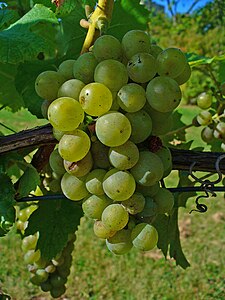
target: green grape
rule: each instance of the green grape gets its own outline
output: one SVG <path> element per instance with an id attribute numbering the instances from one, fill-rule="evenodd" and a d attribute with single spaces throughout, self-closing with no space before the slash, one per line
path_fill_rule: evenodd
<path id="1" fill-rule="evenodd" d="M 64 163 L 63 165 L 63 160 L 58 151 L 58 149 L 55 149 L 50 155 L 49 159 L 49 163 L 51 168 L 56 174 L 63 175 L 65 172 Z"/>
<path id="2" fill-rule="evenodd" d="M 47 292 L 51 290 L 52 286 L 51 285 L 50 280 L 48 280 L 40 284 L 40 286 L 43 292 Z"/>
<path id="3" fill-rule="evenodd" d="M 131 237 L 133 244 L 134 247 L 142 251 L 147 251 L 151 250 L 157 245 L 158 239 L 158 233 L 156 229 L 152 225 L 145 223 L 141 223 L 137 225 L 136 226 L 132 231 L 131 236 Z"/>
<path id="4" fill-rule="evenodd" d="M 168 190 L 164 188 L 160 188 L 156 195 L 153 198 L 153 199 L 157 206 L 157 213 L 161 214 L 170 213 L 173 207 L 174 203 L 174 197 L 172 193 Z"/>
<path id="5" fill-rule="evenodd" d="M 160 187 L 159 182 L 155 183 L 154 185 L 150 186 L 145 186 L 138 184 L 137 183 L 136 190 L 136 191 L 142 194 L 146 197 L 146 196 L 151 197 L 153 197 L 158 191 Z"/>
<path id="6" fill-rule="evenodd" d="M 83 178 L 79 178 L 75 176 L 65 173 L 61 181 L 61 186 L 63 194 L 69 199 L 71 200 L 78 201 L 84 198 L 88 195 L 88 192 L 86 188 L 85 183 Z"/>
<path id="7" fill-rule="evenodd" d="M 162 113 L 152 108 L 149 104 L 150 103 L 146 103 L 145 107 L 144 105 L 144 110 L 148 113 L 151 118 L 152 122 L 152 135 L 160 136 L 165 134 L 171 130 L 173 125 L 173 117 L 171 113 L 171 112 Z"/>
<path id="8" fill-rule="evenodd" d="M 131 80 L 138 83 L 145 83 L 152 79 L 156 74 L 157 72 L 157 62 L 156 60 L 151 54 L 147 53 L 138 53 L 131 57 L 132 58 L 128 61 L 127 68 L 128 74 Z"/>
<path id="9" fill-rule="evenodd" d="M 74 162 L 69 162 L 71 161 L 64 160 L 64 166 L 66 171 L 70 174 L 78 177 L 82 177 L 88 174 L 92 168 L 93 166 L 93 161 L 92 156 L 90 151 L 89 151 L 86 156 L 82 159 L 78 161 Z"/>
<path id="10" fill-rule="evenodd" d="M 38 234 L 34 234 L 36 235 L 30 235 L 23 238 L 21 247 L 24 252 L 27 252 L 29 250 L 35 250 L 37 243 L 38 238 Z"/>
<path id="11" fill-rule="evenodd" d="M 92 50 L 94 55 L 99 62 L 103 60 L 112 59 L 121 61 L 122 57 L 122 47 L 118 39 L 113 36 L 109 35 L 103 35 L 99 37 L 95 42 Z"/>
<path id="12" fill-rule="evenodd" d="M 61 131 L 53 127 L 52 129 L 53 133 L 53 135 L 55 138 L 56 139 L 59 141 L 66 132 L 65 131 Z"/>
<path id="13" fill-rule="evenodd" d="M 164 170 L 162 161 L 161 160 L 157 155 L 151 152 L 147 151 L 140 151 L 140 155 L 139 160 L 137 163 L 130 171 L 134 178 L 135 178 L 136 182 L 145 186 L 150 186 L 155 184 L 162 178 Z"/>
<path id="14" fill-rule="evenodd" d="M 86 180 L 86 187 L 89 192 L 89 193 L 97 195 L 102 195 L 104 194 L 103 185 L 102 187 L 103 181 L 103 180 L 107 172 L 106 170 L 102 169 L 94 169 L 87 175 Z"/>
<path id="15" fill-rule="evenodd" d="M 202 129 L 201 133 L 201 137 L 204 142 L 209 143 L 213 140 L 214 136 L 213 132 L 215 131 L 213 129 L 209 127 L 206 127 Z"/>
<path id="16" fill-rule="evenodd" d="M 98 237 L 102 239 L 106 239 L 113 236 L 116 232 L 117 231 L 113 230 L 106 228 L 106 227 L 101 220 L 96 220 L 93 227 L 94 234 Z"/>
<path id="17" fill-rule="evenodd" d="M 160 53 L 164 50 L 159 46 L 155 44 L 152 44 L 149 52 L 153 57 L 157 58 L 157 57 L 159 54 Z"/>
<path id="18" fill-rule="evenodd" d="M 107 247 L 110 251 L 111 252 L 117 255 L 120 255 L 125 254 L 130 251 L 133 246 L 131 239 L 131 230 L 127 229 L 123 229 L 119 231 L 115 233 L 116 234 L 106 240 L 106 245 Z"/>
<path id="19" fill-rule="evenodd" d="M 66 290 L 66 289 L 65 285 L 62 285 L 58 287 L 53 287 L 50 291 L 51 296 L 54 298 L 58 298 L 64 294 Z"/>
<path id="20" fill-rule="evenodd" d="M 65 278 L 67 278 L 69 276 L 70 272 L 70 268 L 66 268 L 63 264 L 62 266 L 57 267 L 57 271 L 60 276 L 60 277 Z"/>
<path id="21" fill-rule="evenodd" d="M 45 71 L 41 73 L 40 73 L 36 79 L 35 84 L 35 89 L 37 94 L 43 99 L 51 101 L 57 98 L 57 96 L 58 90 L 65 80 L 65 78 L 59 73 L 55 71 Z"/>
<path id="22" fill-rule="evenodd" d="M 119 112 L 118 112 L 111 111 L 99 117 L 96 122 L 96 134 L 99 140 L 105 145 L 111 147 L 119 146 L 125 143 L 129 138 L 131 134 L 131 126 L 129 121 L 128 118 L 121 113 Z"/>
<path id="23" fill-rule="evenodd" d="M 142 109 L 137 112 L 131 113 L 126 113 L 125 115 L 129 121 L 132 129 L 130 139 L 134 144 L 140 143 L 147 139 L 150 135 L 152 131 L 152 121 L 150 117 L 146 111 Z"/>
<path id="24" fill-rule="evenodd" d="M 187 62 L 184 69 L 178 76 L 174 77 L 174 80 L 180 85 L 181 85 L 188 81 L 191 75 L 191 68 L 188 62 Z"/>
<path id="25" fill-rule="evenodd" d="M 127 84 L 128 80 L 128 76 L 126 67 L 120 62 L 116 60 L 110 59 L 108 59 L 100 62 L 95 69 L 94 76 L 94 81 L 97 82 L 104 84 L 107 87 L 112 91 L 118 91 L 123 85 Z"/>
<path id="26" fill-rule="evenodd" d="M 169 76 L 172 78 L 174 78 L 180 75 L 183 71 L 187 63 L 187 62 L 186 58 L 184 54 L 180 49 L 176 48 L 168 48 L 164 50 L 157 56 L 158 68 L 158 74 L 162 76 Z"/>
<path id="27" fill-rule="evenodd" d="M 25 253 L 24 258 L 25 263 L 27 264 L 31 264 L 39 260 L 41 256 L 40 250 L 38 249 L 37 251 L 33 250 L 29 250 Z"/>
<path id="28" fill-rule="evenodd" d="M 54 193 L 61 192 L 60 179 L 55 179 L 51 180 L 48 184 L 49 190 Z"/>
<path id="29" fill-rule="evenodd" d="M 161 160 L 163 164 L 164 170 L 164 172 L 170 168 L 172 164 L 172 156 L 170 151 L 168 147 L 163 146 L 162 148 L 161 148 L 156 152 L 155 153 Z"/>
<path id="30" fill-rule="evenodd" d="M 94 167 L 97 168 L 108 169 L 110 166 L 109 158 L 108 155 L 109 147 L 108 147 L 103 144 L 98 140 L 97 140 L 93 142 L 92 141 L 91 147 L 91 151 L 94 163 Z"/>
<path id="31" fill-rule="evenodd" d="M 208 124 L 212 123 L 212 116 L 210 112 L 206 110 L 204 110 L 200 112 L 197 116 L 197 122 L 201 125 L 210 125 Z"/>
<path id="32" fill-rule="evenodd" d="M 145 205 L 143 209 L 140 213 L 137 214 L 137 218 L 141 220 L 142 222 L 146 222 L 148 223 L 152 221 L 152 218 L 156 216 L 158 212 L 157 209 L 157 205 L 154 201 L 152 197 L 146 196 L 145 199 Z"/>
<path id="33" fill-rule="evenodd" d="M 38 269 L 35 274 L 35 275 L 31 277 L 30 281 L 35 285 L 39 285 L 47 280 L 49 275 L 44 269 Z"/>
<path id="34" fill-rule="evenodd" d="M 50 105 L 48 109 L 48 118 L 53 127 L 54 127 L 59 130 L 64 131 L 71 131 L 75 129 L 79 126 L 79 124 L 83 122 L 84 118 L 84 113 L 82 108 L 79 102 L 72 98 L 68 97 L 62 97 L 53 101 Z"/>
<path id="35" fill-rule="evenodd" d="M 111 170 L 107 172 L 104 178 L 103 183 L 103 189 L 107 196 L 113 200 L 116 201 L 122 201 L 126 200 L 132 196 L 135 190 L 136 186 L 135 180 L 134 179 L 132 175 L 127 171 L 115 169 L 111 169 Z"/>
<path id="36" fill-rule="evenodd" d="M 96 67 L 98 63 L 93 53 L 92 52 L 88 52 L 79 56 L 73 66 L 73 72 L 74 78 L 79 80 L 86 84 L 87 84 L 94 81 L 94 72 Z"/>
<path id="37" fill-rule="evenodd" d="M 149 53 L 149 52 L 151 48 L 150 36 L 145 32 L 140 30 L 133 30 L 129 31 L 123 36 L 121 44 L 122 44 L 123 51 L 126 57 L 129 59 L 134 55 L 141 52 Z"/>
<path id="38" fill-rule="evenodd" d="M 84 201 L 82 205 L 82 208 L 84 213 L 87 217 L 92 219 L 96 219 L 100 220 L 103 211 L 108 205 L 112 203 L 112 200 L 107 197 L 108 196 L 102 195 L 91 195 L 84 199 Z"/>
<path id="39" fill-rule="evenodd" d="M 143 195 L 141 193 L 135 192 L 130 198 L 122 202 L 122 204 L 126 209 L 129 213 L 129 214 L 134 215 L 141 212 L 144 208 L 145 204 L 145 199 Z"/>
<path id="40" fill-rule="evenodd" d="M 111 108 L 109 109 L 112 111 L 118 111 L 120 108 L 117 97 L 117 92 L 112 92 L 113 99 Z"/>
<path id="41" fill-rule="evenodd" d="M 71 162 L 75 162 L 80 160 L 84 158 L 86 156 L 90 149 L 91 143 L 89 136 L 83 131 L 78 129 L 76 129 L 73 134 L 66 134 L 60 139 L 58 148 L 59 152 L 63 159 L 67 160 Z"/>
<path id="42" fill-rule="evenodd" d="M 143 108 L 146 102 L 146 96 L 144 88 L 139 85 L 135 83 L 130 83 L 128 84 L 123 86 L 118 92 L 117 97 L 117 101 L 119 105 L 124 111 L 129 112 L 134 112 L 138 111 Z"/>
<path id="43" fill-rule="evenodd" d="M 87 85 L 81 90 L 79 98 L 79 101 L 84 111 L 88 114 L 92 116 L 99 116 L 109 111 L 112 105 L 112 94 L 110 90 L 103 84 L 95 82 L 94 82 Z"/>
<path id="44" fill-rule="evenodd" d="M 73 66 L 75 62 L 75 60 L 69 59 L 70 60 L 66 60 L 61 63 L 58 68 L 58 73 L 59 73 L 67 80 L 72 79 L 73 77 Z"/>
<path id="45" fill-rule="evenodd" d="M 46 100 L 45 99 L 42 103 L 41 108 L 41 112 L 43 117 L 46 119 L 48 118 L 48 108 L 51 103 L 50 101 Z"/>
<path id="46" fill-rule="evenodd" d="M 111 147 L 109 151 L 109 159 L 112 165 L 116 168 L 120 170 L 124 170 L 132 168 L 137 162 L 139 158 L 139 152 L 138 148 L 134 143 L 129 140 L 128 141 L 121 145 L 116 147 Z"/>
<path id="47" fill-rule="evenodd" d="M 213 133 L 215 138 L 220 139 L 225 139 L 225 122 L 219 122 L 216 126 L 216 128 L 215 128 Z"/>
<path id="48" fill-rule="evenodd" d="M 45 268 L 46 273 L 47 272 L 50 273 L 54 273 L 56 270 L 56 266 L 52 264 L 51 264 L 49 265 Z"/>
<path id="49" fill-rule="evenodd" d="M 179 104 L 181 100 L 181 96 L 182 96 L 180 88 L 177 82 L 173 79 L 169 77 L 164 76 L 160 76 L 153 79 L 148 83 L 146 91 L 147 99 L 152 108 L 160 112 L 170 112 L 174 110 Z"/>
<path id="50" fill-rule="evenodd" d="M 200 94 L 199 94 L 197 98 L 197 103 L 198 107 L 200 107 L 202 109 L 207 109 L 211 107 L 212 103 L 212 95 L 208 93 L 204 92 Z"/>
<path id="51" fill-rule="evenodd" d="M 113 231 L 118 231 L 124 228 L 127 224 L 129 219 L 129 215 L 125 208 L 120 204 L 109 204 L 104 210 L 102 214 L 102 221 L 106 228 L 107 228 Z"/>
<path id="52" fill-rule="evenodd" d="M 85 85 L 83 82 L 77 79 L 72 79 L 68 80 L 62 84 L 58 91 L 58 97 L 69 97 L 74 99 L 78 101 L 79 99 L 79 95 L 81 91 Z"/>

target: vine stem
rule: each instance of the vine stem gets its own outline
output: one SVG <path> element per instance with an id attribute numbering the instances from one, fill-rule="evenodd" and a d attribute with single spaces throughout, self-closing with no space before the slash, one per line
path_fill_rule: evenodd
<path id="1" fill-rule="evenodd" d="M 114 0 L 99 0 L 95 10 L 94 11 L 91 15 L 88 21 L 89 21 L 89 26 L 88 30 L 81 52 L 81 54 L 89 51 L 89 49 L 93 44 L 96 38 L 101 32 L 106 30 L 111 20 L 112 16 L 113 8 L 114 4 Z"/>
<path id="2" fill-rule="evenodd" d="M 180 132 L 185 130 L 193 126 L 193 124 L 188 124 L 190 125 L 186 125 L 182 127 L 175 130 L 169 132 L 165 134 L 165 136 L 172 135 L 173 135 Z"/>

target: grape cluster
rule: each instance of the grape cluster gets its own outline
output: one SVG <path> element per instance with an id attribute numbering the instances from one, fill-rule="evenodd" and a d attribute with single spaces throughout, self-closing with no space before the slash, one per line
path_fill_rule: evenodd
<path id="1" fill-rule="evenodd" d="M 24 260 L 31 275 L 30 280 L 32 284 L 39 286 L 45 292 L 49 292 L 53 298 L 57 298 L 64 294 L 66 290 L 65 284 L 70 273 L 70 269 L 72 262 L 72 252 L 74 248 L 74 243 L 76 239 L 75 234 L 70 234 L 68 238 L 68 242 L 62 251 L 54 258 L 48 261 L 42 258 L 40 249 L 36 249 L 39 235 L 38 231 L 35 235 L 23 236 L 25 230 L 28 224 L 28 220 L 33 211 L 37 209 L 37 205 L 31 205 L 27 207 L 22 209 L 17 208 L 17 230 L 21 232 L 22 236 L 22 250 L 24 253 Z"/>
<path id="2" fill-rule="evenodd" d="M 60 182 L 60 187 L 64 195 L 69 199 L 75 201 L 81 201 L 84 214 L 89 218 L 94 220 L 93 230 L 96 236 L 106 240 L 106 244 L 110 251 L 116 254 L 123 254 L 127 252 L 133 247 L 145 251 L 153 249 L 158 242 L 158 234 L 152 222 L 156 214 L 166 214 L 170 212 L 174 204 L 174 197 L 168 190 L 160 186 L 159 182 L 170 173 L 172 166 L 172 161 L 169 149 L 163 145 L 159 137 L 170 131 L 172 124 L 172 113 L 180 103 L 182 95 L 179 85 L 184 83 L 189 79 L 191 70 L 183 52 L 177 48 L 168 48 L 164 50 L 157 45 L 152 44 L 150 37 L 146 32 L 139 30 L 131 30 L 125 34 L 121 42 L 113 36 L 105 35 L 98 38 L 89 52 L 81 55 L 75 60 L 67 60 L 61 63 L 57 71 L 45 71 L 37 77 L 35 85 L 37 94 L 44 99 L 43 112 L 53 127 L 54 136 L 59 142 L 50 157 L 50 166 Z"/>
<path id="3" fill-rule="evenodd" d="M 197 116 L 193 120 L 193 125 L 198 126 L 204 126 L 201 132 L 201 137 L 203 141 L 209 144 L 215 140 L 221 140 L 221 150 L 225 151 L 225 112 L 224 107 L 225 93 L 224 89 L 225 83 L 221 83 L 220 90 L 212 92 L 213 91 L 204 92 L 200 93 L 197 99 L 197 106 L 202 109 Z M 215 108 L 215 97 L 217 99 Z"/>

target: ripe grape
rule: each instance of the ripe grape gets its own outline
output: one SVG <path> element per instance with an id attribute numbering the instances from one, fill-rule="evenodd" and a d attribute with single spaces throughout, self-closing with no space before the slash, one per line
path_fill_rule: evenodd
<path id="1" fill-rule="evenodd" d="M 170 112 L 176 108 L 179 104 L 181 100 L 181 96 L 182 96 L 180 88 L 177 82 L 173 79 L 169 77 L 165 76 L 160 76 L 153 79 L 148 83 L 146 91 L 147 99 L 152 108 L 160 112 Z"/>
<path id="2" fill-rule="evenodd" d="M 211 107 L 212 103 L 212 95 L 208 93 L 204 92 L 200 94 L 199 94 L 197 98 L 197 105 L 202 109 L 207 109 Z"/>
<path id="3" fill-rule="evenodd" d="M 121 255 L 126 253 L 130 251 L 133 246 L 131 239 L 131 230 L 127 229 L 123 229 L 117 232 L 113 236 L 108 238 L 106 241 L 106 245 L 109 250 L 113 253 L 117 255 Z"/>
<path id="4" fill-rule="evenodd" d="M 79 101 L 84 111 L 88 114 L 92 116 L 99 116 L 109 111 L 112 105 L 112 94 L 110 90 L 104 85 L 100 83 L 95 82 L 87 85 L 81 90 L 79 97 Z"/>
<path id="5" fill-rule="evenodd" d="M 145 223 L 141 223 L 137 225 L 136 226 L 132 231 L 131 236 L 131 237 L 134 247 L 135 247 L 140 250 L 145 251 L 152 250 L 156 245 L 158 241 L 158 233 L 156 229 L 152 225 Z"/>
<path id="6" fill-rule="evenodd" d="M 156 58 L 157 58 L 157 57 L 159 54 L 160 53 L 164 50 L 159 46 L 155 44 L 152 44 L 150 49 L 149 53 Z"/>
<path id="7" fill-rule="evenodd" d="M 157 215 L 158 211 L 157 205 L 155 201 L 154 201 L 152 197 L 146 196 L 145 199 L 145 205 L 143 209 L 140 213 L 138 213 L 137 217 L 143 222 L 147 222 L 148 224 L 150 220 L 151 223 L 153 217 Z"/>
<path id="8" fill-rule="evenodd" d="M 213 129 L 209 127 L 206 127 L 202 129 L 201 133 L 201 137 L 204 142 L 209 143 L 213 140 L 214 136 L 213 132 L 215 131 Z"/>
<path id="9" fill-rule="evenodd" d="M 135 192 L 130 198 L 122 202 L 122 204 L 126 209 L 129 213 L 129 214 L 134 215 L 141 212 L 144 208 L 145 204 L 145 199 L 143 195 L 141 193 Z"/>
<path id="10" fill-rule="evenodd" d="M 105 239 L 113 236 L 116 232 L 117 231 L 113 230 L 106 228 L 106 227 L 101 220 L 96 220 L 93 227 L 93 230 L 96 236 L 100 238 Z"/>
<path id="11" fill-rule="evenodd" d="M 94 71 L 98 63 L 93 53 L 92 52 L 88 52 L 79 56 L 77 60 L 74 63 L 73 68 L 73 72 L 74 78 L 79 80 L 86 84 L 87 84 L 94 81 Z"/>
<path id="12" fill-rule="evenodd" d="M 138 184 L 137 183 L 136 191 L 142 194 L 146 197 L 146 196 L 151 197 L 153 197 L 158 191 L 160 187 L 159 182 L 156 182 L 154 185 L 150 186 L 145 186 Z"/>
<path id="13" fill-rule="evenodd" d="M 71 162 L 66 160 L 64 160 L 64 172 L 65 170 L 70 174 L 79 177 L 81 177 L 86 175 L 89 173 L 93 166 L 93 161 L 92 156 L 90 150 L 85 157 L 80 160 L 75 162 Z"/>
<path id="14" fill-rule="evenodd" d="M 218 139 L 225 139 L 225 122 L 219 122 L 216 126 L 215 130 L 214 131 L 214 137 Z"/>
<path id="15" fill-rule="evenodd" d="M 178 76 L 174 77 L 174 80 L 180 85 L 185 84 L 183 83 L 187 82 L 191 75 L 191 68 L 188 62 L 185 64 L 185 68 L 184 69 Z"/>
<path id="16" fill-rule="evenodd" d="M 133 30 L 129 31 L 123 36 L 121 44 L 126 57 L 129 59 L 134 55 L 141 52 L 149 53 L 151 46 L 150 40 L 150 36 L 148 34 L 141 30 Z"/>
<path id="17" fill-rule="evenodd" d="M 102 169 L 94 169 L 87 175 L 86 180 L 86 187 L 89 192 L 96 195 L 102 195 L 104 194 L 103 185 L 102 187 L 103 181 L 103 180 L 107 172 L 106 170 Z"/>
<path id="18" fill-rule="evenodd" d="M 120 204 L 109 204 L 104 210 L 102 214 L 102 222 L 106 228 L 107 228 L 111 231 L 118 231 L 124 228 L 127 224 L 129 219 L 129 215 L 125 208 Z"/>
<path id="19" fill-rule="evenodd" d="M 82 206 L 83 211 L 86 216 L 92 219 L 96 219 L 100 220 L 103 211 L 108 205 L 112 203 L 112 200 L 107 197 L 106 195 L 92 195 L 85 198 L 83 203 Z"/>
<path id="20" fill-rule="evenodd" d="M 168 190 L 164 188 L 160 188 L 156 195 L 154 197 L 153 195 L 153 200 L 154 200 L 157 206 L 157 213 L 162 214 L 166 213 L 170 213 L 173 207 L 174 203 L 174 197 L 172 193 Z"/>
<path id="21" fill-rule="evenodd" d="M 172 156 L 170 151 L 168 147 L 164 147 L 164 146 L 161 148 L 156 152 L 155 153 L 161 160 L 163 164 L 164 170 L 164 172 L 168 170 L 172 165 Z"/>
<path id="22" fill-rule="evenodd" d="M 72 79 L 68 80 L 62 84 L 58 91 L 58 97 L 69 97 L 74 99 L 78 101 L 79 99 L 79 95 L 82 89 L 85 85 L 83 82 L 77 79 Z"/>
<path id="23" fill-rule="evenodd" d="M 58 149 L 55 149 L 50 155 L 49 159 L 49 163 L 51 168 L 55 173 L 59 175 L 63 175 L 65 172 L 64 163 L 63 165 L 63 160 L 58 151 Z"/>
<path id="24" fill-rule="evenodd" d="M 118 39 L 113 36 L 109 35 L 102 35 L 104 36 L 100 36 L 95 42 L 92 50 L 94 55 L 99 62 L 103 60 L 112 59 L 121 61 L 122 59 L 122 47 Z"/>
<path id="25" fill-rule="evenodd" d="M 53 101 L 50 105 L 48 109 L 48 118 L 53 127 L 54 127 L 58 130 L 63 131 L 70 131 L 76 129 L 79 125 L 79 124 L 83 122 L 84 118 L 84 112 L 79 102 L 72 98 L 68 97 L 62 97 Z"/>
<path id="26" fill-rule="evenodd" d="M 58 73 L 59 73 L 67 80 L 72 79 L 73 77 L 73 67 L 75 60 L 71 59 L 67 60 L 66 60 L 61 63 L 58 68 Z"/>
<path id="27" fill-rule="evenodd" d="M 88 192 L 85 185 L 85 180 L 83 177 L 81 178 L 65 173 L 62 178 L 61 182 L 61 186 L 63 194 L 69 199 L 71 200 L 78 201 L 82 199 L 88 195 Z"/>
<path id="28" fill-rule="evenodd" d="M 109 111 L 109 112 L 99 117 L 96 122 L 96 134 L 99 140 L 105 145 L 111 147 L 119 146 L 125 143 L 129 138 L 131 134 L 131 126 L 129 121 L 128 118 L 121 113 L 119 112 Z"/>
<path id="29" fill-rule="evenodd" d="M 97 140 L 93 142 L 92 141 L 91 147 L 91 151 L 94 163 L 94 168 L 100 168 L 107 169 L 110 167 L 109 156 L 108 158 L 109 147 L 108 147 L 103 144 L 98 140 Z"/>
<path id="30" fill-rule="evenodd" d="M 210 112 L 206 110 L 204 110 L 200 112 L 197 116 L 197 122 L 201 125 L 210 125 L 208 124 L 212 123 L 212 116 Z"/>

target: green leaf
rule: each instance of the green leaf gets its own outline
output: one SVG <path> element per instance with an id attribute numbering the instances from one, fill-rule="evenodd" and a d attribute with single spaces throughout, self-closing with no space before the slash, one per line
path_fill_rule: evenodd
<path id="1" fill-rule="evenodd" d="M 169 238 L 168 229 L 169 221 L 169 217 L 163 214 L 159 214 L 156 218 L 153 223 L 153 225 L 157 230 L 159 237 L 157 245 L 158 248 L 161 249 L 166 259 L 168 250 L 169 242 Z"/>
<path id="2" fill-rule="evenodd" d="M 32 165 L 28 164 L 25 170 L 23 175 L 19 178 L 18 185 L 17 193 L 17 197 L 20 198 L 27 196 L 32 191 L 36 189 L 36 188 L 40 183 L 40 177 L 37 171 Z"/>
<path id="3" fill-rule="evenodd" d="M 48 200 L 41 202 L 39 208 L 32 213 L 29 219 L 28 227 L 25 231 L 25 235 L 35 234 L 33 233 L 39 232 L 39 237 L 37 247 L 41 252 L 43 258 L 49 260 L 55 257 L 65 246 L 68 240 L 68 234 L 73 233 L 76 231 L 80 222 L 80 218 L 84 215 L 83 214 L 81 206 L 70 200 L 64 199 L 60 200 Z"/>
<path id="4" fill-rule="evenodd" d="M 0 93 L 0 104 L 3 105 L 9 106 L 13 111 L 16 111 L 23 106 L 25 105 L 21 96 L 18 92 L 15 86 L 15 78 L 17 74 L 17 70 L 18 66 L 17 65 L 7 64 L 0 63 L 0 84 L 1 88 Z"/>
<path id="5" fill-rule="evenodd" d="M 53 26 L 58 24 L 58 20 L 53 12 L 49 9 L 37 3 L 31 10 L 15 23 L 8 28 L 0 32 L 0 60 L 4 63 L 10 63 L 15 64 L 19 62 L 28 61 L 36 58 L 40 52 L 46 53 L 46 55 L 55 56 L 53 44 L 54 46 L 54 40 L 55 36 L 52 32 Z M 49 31 L 51 31 L 51 37 L 49 34 Z"/>
<path id="6" fill-rule="evenodd" d="M 169 230 L 168 228 L 170 243 L 170 249 L 169 254 L 170 252 L 170 257 L 175 259 L 176 260 L 176 264 L 181 266 L 181 267 L 185 269 L 190 266 L 190 265 L 185 256 L 182 250 L 181 244 L 180 241 L 180 236 L 178 224 L 178 208 L 175 208 L 173 211 L 172 215 L 170 215 L 169 222 Z"/>
<path id="7" fill-rule="evenodd" d="M 4 29 L 14 22 L 18 19 L 18 15 L 16 11 L 15 10 L 5 9 L 0 9 L 0 30 L 3 30 Z"/>
<path id="8" fill-rule="evenodd" d="M 223 61 L 219 63 L 219 71 L 218 69 L 219 80 L 221 83 L 225 82 L 225 61 L 224 63 Z"/>
<path id="9" fill-rule="evenodd" d="M 0 236 L 4 235 L 8 232 L 15 221 L 15 207 L 14 209 L 15 199 L 14 201 L 15 191 L 13 185 L 10 179 L 6 174 L 0 173 L 0 183 L 1 181 L 0 188 Z"/>
<path id="10" fill-rule="evenodd" d="M 196 194 L 196 192 L 179 192 L 181 193 L 176 193 L 176 199 L 177 199 L 176 203 L 177 207 L 186 207 L 186 203 L 189 198 L 195 196 Z M 178 176 L 179 176 L 179 180 L 178 187 L 189 187 L 194 186 L 195 183 L 189 179 L 189 172 L 187 171 L 179 171 Z"/>
<path id="11" fill-rule="evenodd" d="M 187 56 L 190 66 L 193 67 L 201 65 L 205 65 L 210 64 L 215 61 L 224 61 L 225 59 L 225 54 L 220 56 L 215 56 L 211 58 L 205 57 L 206 56 L 201 56 L 195 53 L 187 53 Z"/>
<path id="12" fill-rule="evenodd" d="M 146 30 L 149 17 L 149 13 L 147 9 L 146 9 L 144 5 L 139 5 L 140 1 L 135 0 L 117 0 L 114 4 L 114 8 L 113 12 L 112 21 L 110 25 L 109 29 L 107 33 L 112 35 L 116 37 L 121 40 L 124 34 L 128 31 L 134 29 Z"/>
<path id="13" fill-rule="evenodd" d="M 56 11 L 56 15 L 60 18 L 61 18 L 68 15 L 75 9 L 76 9 L 77 5 L 77 1 L 71 0 L 65 0 L 62 5 L 58 6 L 60 7 L 57 7 Z"/>

